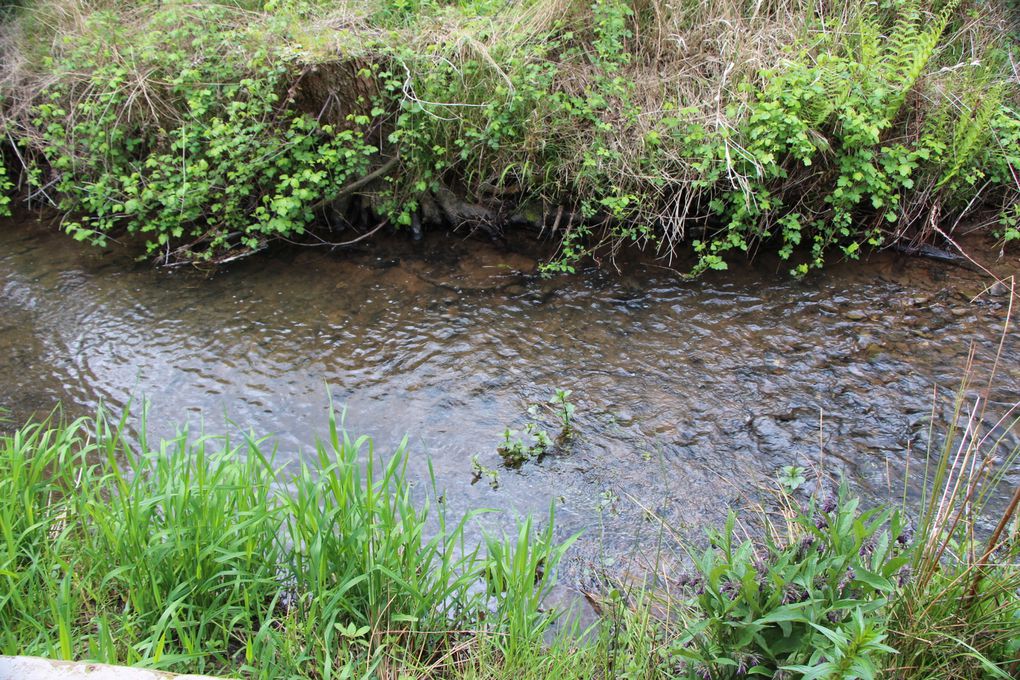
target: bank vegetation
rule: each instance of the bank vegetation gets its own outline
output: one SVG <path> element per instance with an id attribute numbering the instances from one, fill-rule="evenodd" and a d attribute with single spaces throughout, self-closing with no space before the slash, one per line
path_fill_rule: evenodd
<path id="1" fill-rule="evenodd" d="M 870 248 L 954 239 L 960 224 L 981 217 L 1004 242 L 1019 238 L 1020 126 L 1015 8 L 1005 2 L 808 0 L 222 0 L 20 0 L 7 7 L 0 30 L 3 211 L 12 197 L 62 215 L 62 226 L 76 238 L 100 244 L 125 239 L 163 263 L 230 260 L 283 240 L 337 246 L 384 228 L 474 230 L 499 240 L 510 229 L 528 229 L 557 245 L 546 270 L 570 270 L 585 257 L 603 261 L 630 244 L 650 249 L 669 262 L 681 251 L 695 252 L 695 273 L 766 248 L 779 252 L 796 275 L 822 265 L 828 255 L 854 258 Z"/>

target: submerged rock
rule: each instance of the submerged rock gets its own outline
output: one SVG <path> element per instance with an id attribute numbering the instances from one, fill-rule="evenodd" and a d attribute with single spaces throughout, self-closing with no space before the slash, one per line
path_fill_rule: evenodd
<path id="1" fill-rule="evenodd" d="M 988 292 L 989 295 L 995 297 L 1000 297 L 1009 294 L 1011 289 L 1009 285 L 1002 281 L 996 281 L 993 285 L 989 287 Z"/>

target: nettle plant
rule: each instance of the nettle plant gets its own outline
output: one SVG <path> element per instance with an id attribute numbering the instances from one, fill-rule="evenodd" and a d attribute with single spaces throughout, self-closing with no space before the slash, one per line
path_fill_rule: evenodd
<path id="1" fill-rule="evenodd" d="M 63 208 L 80 216 L 64 225 L 76 238 L 101 244 L 120 233 L 143 234 L 149 250 L 171 258 L 208 259 L 260 249 L 269 238 L 300 235 L 314 218 L 314 207 L 323 196 L 335 195 L 351 178 L 364 174 L 374 149 L 365 143 L 363 130 L 353 120 L 341 128 L 323 124 L 294 110 L 286 87 L 292 83 L 290 68 L 271 45 L 261 44 L 258 26 L 233 26 L 231 10 L 219 5 L 171 6 L 155 10 L 145 26 L 113 51 L 98 37 L 124 28 L 114 17 L 98 12 L 87 19 L 96 24 L 53 57 L 53 69 L 78 76 L 60 78 L 44 92 L 33 122 L 44 135 L 43 153 L 55 176 Z"/>
<path id="2" fill-rule="evenodd" d="M 877 676 L 884 656 L 894 651 L 885 644 L 885 617 L 882 611 L 900 580 L 908 578 L 910 557 L 906 527 L 898 512 L 885 509 L 859 510 L 859 499 L 852 498 L 846 487 L 822 499 L 813 498 L 790 519 L 782 537 L 770 531 L 762 542 L 734 542 L 735 517 L 732 512 L 723 531 L 709 533 L 710 547 L 695 559 L 695 575 L 682 578 L 681 586 L 693 597 L 685 631 L 672 642 L 666 657 L 673 668 L 694 677 L 718 679 L 744 677 L 870 678 Z"/>

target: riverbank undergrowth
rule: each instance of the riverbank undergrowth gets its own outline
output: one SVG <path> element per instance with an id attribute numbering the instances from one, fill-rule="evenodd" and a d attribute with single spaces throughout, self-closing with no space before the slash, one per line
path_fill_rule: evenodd
<path id="1" fill-rule="evenodd" d="M 995 2 L 841 0 L 835 3 L 654 0 L 255 0 L 176 2 L 85 0 L 32 0 L 7 18 L 0 29 L 4 75 L 0 82 L 0 122 L 5 138 L 0 190 L 59 208 L 71 235 L 100 244 L 134 234 L 160 262 L 223 260 L 250 254 L 279 239 L 342 244 L 387 224 L 412 230 L 465 226 L 498 236 L 513 226 L 534 228 L 560 245 L 547 270 L 571 270 L 582 256 L 602 259 L 628 243 L 651 247 L 668 259 L 682 247 L 698 253 L 694 271 L 726 267 L 726 258 L 772 247 L 797 274 L 822 265 L 828 252 L 856 258 L 863 249 L 953 234 L 954 225 L 978 208 L 1000 213 L 1002 239 L 1017 239 L 1015 204 L 1020 191 L 1020 131 L 1016 51 L 1008 7 Z"/>

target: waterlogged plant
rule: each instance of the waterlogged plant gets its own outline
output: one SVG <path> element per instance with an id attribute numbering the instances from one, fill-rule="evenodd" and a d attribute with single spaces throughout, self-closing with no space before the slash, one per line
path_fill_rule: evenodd
<path id="1" fill-rule="evenodd" d="M 519 467 L 525 462 L 539 458 L 552 447 L 553 442 L 545 431 L 533 423 L 528 422 L 525 426 L 523 437 L 518 437 L 516 431 L 506 428 L 503 434 L 503 443 L 496 448 L 508 467 Z"/>
<path id="2" fill-rule="evenodd" d="M 800 488 L 806 482 L 805 471 L 804 467 L 794 466 L 785 466 L 781 469 L 778 481 L 785 492 L 791 493 Z"/>
<path id="3" fill-rule="evenodd" d="M 498 453 L 502 456 L 505 462 L 518 465 L 531 458 L 528 454 L 529 449 L 521 439 L 516 437 L 517 432 L 507 427 L 503 433 L 503 441 L 497 448 Z"/>
<path id="4" fill-rule="evenodd" d="M 526 430 L 535 440 L 535 447 L 543 453 L 551 449 L 553 445 L 553 441 L 543 429 L 536 425 L 530 424 L 526 426 Z"/>
<path id="5" fill-rule="evenodd" d="M 503 433 L 503 442 L 496 448 L 508 467 L 519 467 L 524 463 L 538 458 L 553 449 L 556 444 L 543 427 L 535 422 L 529 421 L 525 425 L 522 435 L 507 427 Z M 573 422 L 575 407 L 569 399 L 572 393 L 570 390 L 557 389 L 555 394 L 544 404 L 531 404 L 527 410 L 529 416 L 537 419 L 543 410 L 550 411 L 559 419 L 561 428 L 556 441 L 562 444 L 574 435 Z"/>
<path id="6" fill-rule="evenodd" d="M 598 500 L 595 505 L 597 511 L 601 512 L 614 510 L 619 502 L 619 496 L 611 489 L 608 488 L 600 492 Z"/>
<path id="7" fill-rule="evenodd" d="M 573 390 L 557 388 L 554 394 L 544 404 L 538 403 L 530 405 L 528 409 L 529 415 L 536 419 L 543 412 L 551 413 L 559 421 L 560 431 L 556 438 L 560 441 L 568 440 L 575 433 L 574 424 L 574 415 L 577 408 L 570 399 Z"/>
<path id="8" fill-rule="evenodd" d="M 473 474 L 472 484 L 476 483 L 484 477 L 488 479 L 488 483 L 493 490 L 498 489 L 499 485 L 499 471 L 488 467 L 481 463 L 478 455 L 473 455 L 471 459 L 471 466 Z"/>
<path id="9" fill-rule="evenodd" d="M 575 411 L 575 406 L 570 400 L 573 391 L 556 388 L 555 394 L 550 398 L 549 403 L 553 405 L 559 418 L 562 427 L 561 434 L 568 437 L 573 430 L 573 418 Z"/>

